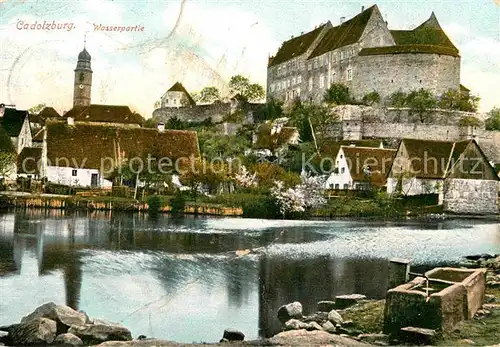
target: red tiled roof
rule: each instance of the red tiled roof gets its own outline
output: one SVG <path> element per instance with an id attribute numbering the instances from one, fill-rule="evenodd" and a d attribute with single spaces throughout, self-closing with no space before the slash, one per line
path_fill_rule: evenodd
<path id="1" fill-rule="evenodd" d="M 135 124 L 142 125 L 143 118 L 138 114 L 132 112 L 128 106 L 102 105 L 93 104 L 89 106 L 75 106 L 63 116 L 65 118 L 72 117 L 75 121 L 86 122 L 120 123 L 125 124 Z"/>
<path id="2" fill-rule="evenodd" d="M 376 185 L 384 185 L 386 181 L 386 178 L 391 168 L 394 157 L 397 151 L 393 149 L 386 149 L 367 147 L 360 147 L 342 146 L 341 149 L 343 152 L 348 165 L 351 177 L 353 181 L 370 181 Z"/>

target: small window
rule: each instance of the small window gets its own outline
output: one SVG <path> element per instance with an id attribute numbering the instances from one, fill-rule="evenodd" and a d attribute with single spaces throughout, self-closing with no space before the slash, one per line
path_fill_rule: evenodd
<path id="1" fill-rule="evenodd" d="M 310 63 L 308 63 L 308 70 L 311 70 L 312 68 L 312 64 Z"/>
<path id="2" fill-rule="evenodd" d="M 352 69 L 348 69 L 347 72 L 347 80 L 350 81 L 352 80 Z"/>
<path id="3" fill-rule="evenodd" d="M 341 160 L 343 157 L 342 153 L 340 156 Z"/>
<path id="4" fill-rule="evenodd" d="M 348 184 L 344 184 L 343 188 L 344 186 L 344 189 L 348 189 L 349 185 Z"/>
<path id="5" fill-rule="evenodd" d="M 77 176 L 77 170 L 75 169 L 72 170 L 72 175 L 73 177 Z"/>
<path id="6" fill-rule="evenodd" d="M 301 78 L 301 76 L 298 76 L 297 81 L 298 84 L 301 84 L 302 83 Z"/>
<path id="7" fill-rule="evenodd" d="M 345 168 L 343 168 L 345 167 L 341 168 L 341 172 L 342 174 L 345 173 Z"/>
<path id="8" fill-rule="evenodd" d="M 312 91 L 313 87 L 313 79 L 311 76 L 309 79 L 309 91 Z"/>
<path id="9" fill-rule="evenodd" d="M 169 99 L 166 99 L 166 103 L 168 104 L 169 103 Z"/>
<path id="10" fill-rule="evenodd" d="M 294 76 L 292 79 L 292 85 L 295 85 L 296 83 L 296 79 Z"/>
<path id="11" fill-rule="evenodd" d="M 340 60 L 344 59 L 344 53 L 342 50 L 340 53 Z"/>
<path id="12" fill-rule="evenodd" d="M 335 184 L 335 189 L 339 189 L 340 187 L 340 185 L 339 184 Z"/>
<path id="13" fill-rule="evenodd" d="M 174 102 L 172 103 L 177 104 L 177 99 L 173 99 Z"/>
<path id="14" fill-rule="evenodd" d="M 324 76 L 322 73 L 319 78 L 319 84 L 320 88 L 324 88 L 324 83 L 325 85 L 324 80 Z"/>
<path id="15" fill-rule="evenodd" d="M 299 87 L 297 90 L 297 96 L 300 97 L 300 94 L 301 90 Z"/>
<path id="16" fill-rule="evenodd" d="M 334 184 L 330 184 L 330 188 L 333 188 L 334 186 Z"/>

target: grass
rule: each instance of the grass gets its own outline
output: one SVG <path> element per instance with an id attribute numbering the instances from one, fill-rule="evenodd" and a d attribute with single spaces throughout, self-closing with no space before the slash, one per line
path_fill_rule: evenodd
<path id="1" fill-rule="evenodd" d="M 338 310 L 344 320 L 352 320 L 355 328 L 366 333 L 380 333 L 383 329 L 385 300 L 380 300 L 376 301 L 371 301 L 363 302 L 343 310 Z"/>

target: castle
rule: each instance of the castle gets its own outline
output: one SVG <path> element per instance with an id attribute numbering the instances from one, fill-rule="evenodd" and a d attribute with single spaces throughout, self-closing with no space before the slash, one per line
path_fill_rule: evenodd
<path id="1" fill-rule="evenodd" d="M 330 21 L 308 32 L 284 42 L 275 55 L 269 58 L 267 72 L 267 98 L 288 102 L 295 100 L 318 102 L 322 101 L 325 90 L 333 83 L 341 83 L 346 85 L 353 96 L 358 99 L 373 91 L 377 91 L 382 99 L 400 90 L 404 92 L 422 88 L 429 90 L 437 96 L 449 89 L 460 90 L 460 68 L 461 60 L 458 49 L 454 46 L 441 27 L 434 13 L 424 23 L 412 30 L 390 30 L 376 4 L 347 21 L 342 17 L 338 26 L 333 26 Z"/>

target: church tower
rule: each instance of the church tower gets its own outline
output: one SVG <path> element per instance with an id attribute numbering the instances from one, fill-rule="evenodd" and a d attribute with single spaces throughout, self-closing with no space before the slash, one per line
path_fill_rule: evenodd
<path id="1" fill-rule="evenodd" d="M 91 91 L 92 79 L 91 60 L 91 56 L 87 51 L 84 44 L 84 49 L 79 53 L 77 65 L 75 70 L 74 85 L 74 89 L 73 106 L 89 106 L 91 102 Z"/>

